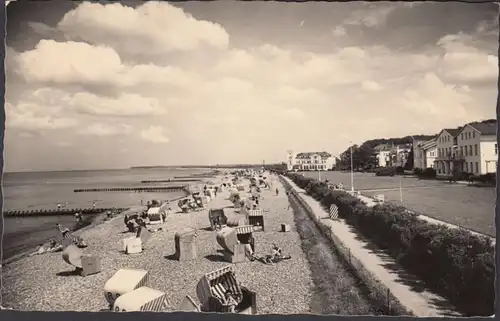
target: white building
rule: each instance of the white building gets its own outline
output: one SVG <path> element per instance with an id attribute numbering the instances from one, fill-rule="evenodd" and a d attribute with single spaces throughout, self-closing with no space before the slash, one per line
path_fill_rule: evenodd
<path id="1" fill-rule="evenodd" d="M 454 171 L 462 168 L 462 164 L 463 160 L 459 154 L 457 154 L 457 140 L 456 138 L 460 131 L 460 129 L 443 129 L 436 138 L 436 142 L 437 156 L 435 159 L 435 164 L 436 174 L 439 176 L 449 176 L 453 175 Z"/>
<path id="2" fill-rule="evenodd" d="M 428 136 L 423 136 L 419 137 L 414 137 L 413 150 L 414 164 L 414 168 L 424 169 L 429 168 L 434 168 L 434 162 L 436 158 L 437 154 L 437 148 L 436 137 Z M 422 138 L 431 138 L 426 140 L 422 140 Z"/>
<path id="3" fill-rule="evenodd" d="M 464 126 L 457 136 L 457 155 L 463 160 L 461 170 L 464 172 L 471 173 L 475 175 L 479 175 L 496 172 L 498 156 L 498 149 L 496 133 L 497 128 L 497 123 L 480 123 L 478 124 L 468 124 Z"/>
<path id="4" fill-rule="evenodd" d="M 380 144 L 374 147 L 374 151 L 378 161 L 378 167 L 387 167 L 390 162 L 391 146 L 387 144 Z"/>
<path id="5" fill-rule="evenodd" d="M 336 160 L 332 155 L 326 152 L 304 152 L 296 154 L 289 152 L 287 156 L 287 166 L 289 170 L 308 171 L 316 171 L 320 170 L 324 171 L 332 169 L 335 165 Z"/>
<path id="6" fill-rule="evenodd" d="M 395 145 L 397 146 L 386 144 L 381 144 L 374 147 L 375 153 L 378 160 L 378 167 L 395 167 L 399 166 L 403 167 L 406 163 L 411 146 L 407 144 Z"/>
<path id="7" fill-rule="evenodd" d="M 413 162 L 413 168 L 418 168 L 423 169 L 434 166 L 434 158 L 436 157 L 436 153 L 435 149 L 436 145 L 436 135 L 431 136 L 425 135 L 412 136 Z M 432 161 L 428 162 L 430 158 Z"/>

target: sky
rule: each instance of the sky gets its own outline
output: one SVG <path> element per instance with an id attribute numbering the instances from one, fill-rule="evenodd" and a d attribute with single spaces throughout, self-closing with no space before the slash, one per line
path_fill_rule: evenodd
<path id="1" fill-rule="evenodd" d="M 326 151 L 338 156 L 351 144 L 371 139 L 434 133 L 469 122 L 495 117 L 498 77 L 498 5 L 493 3 L 373 2 L 316 2 L 298 3 L 222 1 L 212 2 L 133 2 L 104 4 L 84 2 L 18 0 L 7 5 L 5 171 L 125 168 L 132 166 L 255 163 L 285 161 L 287 152 Z"/>

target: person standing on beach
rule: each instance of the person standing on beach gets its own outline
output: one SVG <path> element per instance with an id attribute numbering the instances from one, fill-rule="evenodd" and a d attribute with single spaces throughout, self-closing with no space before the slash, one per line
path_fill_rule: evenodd
<path id="1" fill-rule="evenodd" d="M 96 205 L 95 201 L 94 201 L 92 206 L 95 210 Z"/>
<path id="2" fill-rule="evenodd" d="M 61 209 L 61 205 L 59 202 L 57 205 L 57 209 L 60 210 Z"/>
<path id="3" fill-rule="evenodd" d="M 277 187 L 275 191 L 276 192 L 276 196 L 280 195 L 279 194 L 279 190 Z"/>

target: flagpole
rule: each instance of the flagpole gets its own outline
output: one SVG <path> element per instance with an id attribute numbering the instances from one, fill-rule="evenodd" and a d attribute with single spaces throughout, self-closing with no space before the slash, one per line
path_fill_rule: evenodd
<path id="1" fill-rule="evenodd" d="M 402 185 L 402 177 L 400 174 L 400 201 L 402 204 L 403 200 L 403 196 Z"/>

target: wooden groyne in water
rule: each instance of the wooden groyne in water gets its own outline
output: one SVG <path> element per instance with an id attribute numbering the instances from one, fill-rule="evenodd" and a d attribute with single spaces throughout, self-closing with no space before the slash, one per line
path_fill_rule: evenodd
<path id="1" fill-rule="evenodd" d="M 161 183 L 180 182 L 197 182 L 201 181 L 200 179 L 192 178 L 190 179 L 176 179 L 158 180 L 145 180 L 140 182 L 144 184 L 155 183 Z"/>
<path id="2" fill-rule="evenodd" d="M 76 189 L 74 191 L 75 193 L 82 192 L 169 192 L 182 191 L 186 191 L 186 186 L 162 186 L 158 187 L 133 187 L 125 188 L 127 187 L 113 188 L 96 188 Z"/>
<path id="3" fill-rule="evenodd" d="M 26 210 L 21 210 L 17 211 L 13 210 L 4 211 L 3 213 L 4 217 L 18 217 L 47 216 L 70 215 L 74 215 L 75 213 L 79 213 L 83 215 L 88 214 L 98 214 L 103 213 L 109 211 L 115 211 L 122 212 L 126 210 L 126 208 L 77 208 L 73 209 L 48 209 Z"/>

